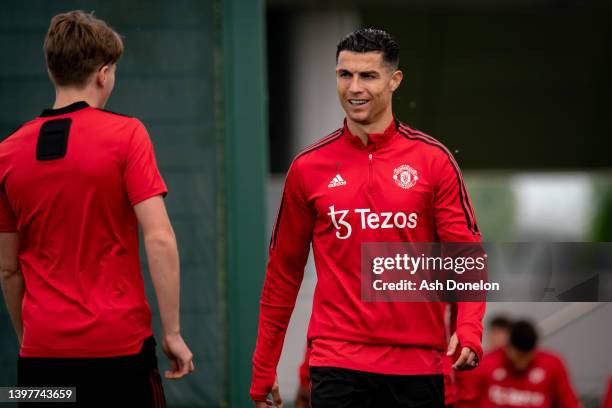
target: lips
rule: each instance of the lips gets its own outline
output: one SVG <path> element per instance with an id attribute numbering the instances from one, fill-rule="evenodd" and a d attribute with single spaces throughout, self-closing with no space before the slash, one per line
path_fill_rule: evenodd
<path id="1" fill-rule="evenodd" d="M 369 102 L 367 99 L 348 99 L 349 104 L 353 105 L 354 106 L 360 106 L 364 105 Z"/>

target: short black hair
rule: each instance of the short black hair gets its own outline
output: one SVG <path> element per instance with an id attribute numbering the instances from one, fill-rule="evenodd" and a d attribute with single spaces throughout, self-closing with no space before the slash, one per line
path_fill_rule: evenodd
<path id="1" fill-rule="evenodd" d="M 381 29 L 368 28 L 364 28 L 352 32 L 345 36 L 337 45 L 336 58 L 336 62 L 341 51 L 349 51 L 361 53 L 372 52 L 381 52 L 384 62 L 396 69 L 399 63 L 399 53 L 400 49 L 398 44 L 389 33 Z"/>
<path id="2" fill-rule="evenodd" d="M 512 324 L 511 320 L 505 316 L 503 315 L 495 315 L 489 322 L 488 327 L 491 329 L 501 329 L 505 330 L 510 331 Z"/>
<path id="3" fill-rule="evenodd" d="M 510 345 L 522 352 L 528 352 L 533 350 L 536 346 L 538 339 L 538 334 L 533 324 L 528 321 L 522 320 L 524 321 L 518 321 L 513 324 L 510 334 Z"/>

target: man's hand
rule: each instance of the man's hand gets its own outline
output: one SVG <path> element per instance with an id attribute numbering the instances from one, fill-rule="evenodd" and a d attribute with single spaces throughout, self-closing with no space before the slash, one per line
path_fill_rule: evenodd
<path id="1" fill-rule="evenodd" d="M 17 233 L 12 232 L 10 233 L 0 233 L 0 284 L 5 302 L 20 345 L 22 344 L 23 330 L 23 326 L 21 312 L 23 299 L 25 292 L 25 280 L 19 268 L 18 255 L 19 240 Z"/>
<path id="2" fill-rule="evenodd" d="M 163 336 L 162 349 L 170 361 L 171 369 L 165 372 L 165 377 L 168 379 L 178 379 L 183 377 L 194 371 L 195 368 L 192 360 L 193 356 L 190 350 L 179 333 L 174 335 Z"/>
<path id="3" fill-rule="evenodd" d="M 306 386 L 300 385 L 296 396 L 295 407 L 298 408 L 310 408 L 310 390 L 308 386 Z"/>
<path id="4" fill-rule="evenodd" d="M 452 367 L 456 370 L 469 370 L 475 368 L 478 364 L 478 360 L 476 355 L 471 349 L 467 347 L 462 347 L 461 353 L 459 357 L 455 362 Z M 457 347 L 459 343 L 456 333 L 451 336 L 448 347 L 447 352 L 447 356 L 451 356 L 455 354 Z"/>
<path id="5" fill-rule="evenodd" d="M 283 408 L 283 403 L 280 395 L 280 391 L 278 382 L 278 378 L 276 376 L 275 382 L 271 390 L 272 400 L 268 399 L 265 401 L 255 401 L 255 408 Z"/>

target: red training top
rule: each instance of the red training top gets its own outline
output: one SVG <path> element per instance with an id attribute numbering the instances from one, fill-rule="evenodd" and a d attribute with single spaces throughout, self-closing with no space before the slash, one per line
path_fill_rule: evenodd
<path id="1" fill-rule="evenodd" d="M 310 356 L 310 348 L 306 347 L 303 361 L 298 369 L 299 381 L 300 386 L 304 388 L 310 388 L 310 368 L 309 364 Z"/>
<path id="2" fill-rule="evenodd" d="M 330 366 L 386 374 L 442 374 L 442 354 L 446 348 L 444 320 L 445 303 L 365 302 L 361 301 L 361 244 L 365 242 L 480 242 L 480 235 L 468 196 L 456 162 L 448 150 L 436 140 L 398 122 L 392 122 L 383 134 L 370 134 L 367 147 L 345 126 L 308 148 L 295 158 L 288 172 L 281 204 L 271 239 L 266 277 L 261 298 L 258 338 L 253 360 L 251 398 L 264 401 L 273 384 L 286 330 L 302 280 L 311 242 L 313 247 L 317 276 L 308 340 L 311 348 L 310 366 Z M 484 303 L 461 303 L 458 308 L 457 333 L 461 345 L 469 347 L 481 356 L 481 340 Z"/>
<path id="3" fill-rule="evenodd" d="M 602 404 L 602 408 L 612 408 L 612 377 L 610 377 L 607 389 L 606 395 L 604 399 Z"/>
<path id="4" fill-rule="evenodd" d="M 25 124 L 0 144 L 0 232 L 18 232 L 19 240 L 19 264 L 25 280 L 25 293 L 22 306 L 23 340 L 19 355 L 26 357 L 110 357 L 138 353 L 145 338 L 151 335 L 151 313 L 145 295 L 139 257 L 138 225 L 133 206 L 148 198 L 166 193 L 166 187 L 158 171 L 151 142 L 143 124 L 136 119 L 89 107 L 84 101 L 60 109 L 43 111 L 41 116 Z"/>
<path id="5" fill-rule="evenodd" d="M 522 407 L 545 408 L 555 407 L 564 408 L 577 408 L 581 406 L 570 383 L 567 371 L 561 359 L 555 355 L 545 351 L 537 350 L 533 359 L 526 371 L 516 372 L 507 358 L 504 350 L 501 349 L 486 355 L 477 372 L 479 396 L 478 403 L 474 406 L 484 408 L 507 408 Z"/>

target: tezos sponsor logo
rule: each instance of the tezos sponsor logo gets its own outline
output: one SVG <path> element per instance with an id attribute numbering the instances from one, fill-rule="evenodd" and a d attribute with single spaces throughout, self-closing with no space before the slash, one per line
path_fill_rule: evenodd
<path id="1" fill-rule="evenodd" d="M 393 179 L 398 186 L 404 189 L 409 189 L 415 185 L 418 179 L 417 171 L 410 166 L 405 164 L 398 167 L 394 169 Z"/>
<path id="2" fill-rule="evenodd" d="M 521 390 L 510 387 L 503 387 L 498 385 L 494 385 L 489 388 L 488 393 L 490 401 L 497 406 L 529 407 L 541 407 L 545 400 L 544 394 L 536 391 Z"/>
<path id="3" fill-rule="evenodd" d="M 385 212 L 377 213 L 373 212 L 368 208 L 358 208 L 353 210 L 354 214 L 359 214 L 361 229 L 389 229 L 394 228 L 401 229 L 405 228 L 414 229 L 417 225 L 418 214 L 413 212 L 409 214 L 402 212 Z M 346 239 L 350 237 L 352 233 L 352 225 L 345 219 L 351 210 L 335 210 L 335 206 L 329 206 L 329 215 L 332 223 L 337 230 L 335 235 L 339 239 Z"/>

